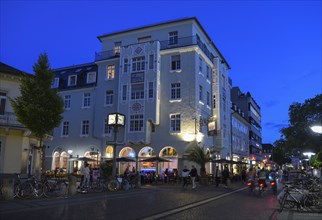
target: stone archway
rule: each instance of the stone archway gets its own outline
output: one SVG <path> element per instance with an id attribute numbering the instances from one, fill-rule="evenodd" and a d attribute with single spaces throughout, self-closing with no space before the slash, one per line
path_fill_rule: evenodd
<path id="1" fill-rule="evenodd" d="M 166 170 L 164 169 L 168 169 L 170 173 L 176 173 L 177 176 L 178 174 L 178 153 L 176 149 L 174 147 L 170 146 L 166 146 L 160 150 L 159 157 L 170 160 L 172 162 L 165 162 L 161 164 L 160 163 L 160 168 L 163 173 Z"/>

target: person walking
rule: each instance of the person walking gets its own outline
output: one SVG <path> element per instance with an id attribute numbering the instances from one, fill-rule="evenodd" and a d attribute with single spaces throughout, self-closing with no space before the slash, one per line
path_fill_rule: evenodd
<path id="1" fill-rule="evenodd" d="M 186 165 L 185 164 L 183 171 L 182 169 L 182 173 L 181 175 L 183 179 L 183 183 L 182 187 L 184 188 L 188 186 L 189 168 L 188 170 Z"/>
<path id="2" fill-rule="evenodd" d="M 225 165 L 225 167 L 222 173 L 223 181 L 225 185 L 225 188 L 229 187 L 228 186 L 228 180 L 229 176 L 228 165 Z"/>
<path id="3" fill-rule="evenodd" d="M 194 165 L 192 165 L 192 170 L 191 168 L 190 174 L 192 182 L 192 189 L 195 189 L 196 187 L 196 183 L 195 182 L 197 175 L 197 171 Z"/>
<path id="4" fill-rule="evenodd" d="M 216 188 L 217 187 L 218 187 L 220 183 L 221 174 L 219 168 L 219 166 L 216 166 L 215 177 Z"/>

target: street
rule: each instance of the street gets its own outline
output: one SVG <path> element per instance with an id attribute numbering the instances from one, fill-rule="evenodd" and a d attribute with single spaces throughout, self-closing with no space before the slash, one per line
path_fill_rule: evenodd
<path id="1" fill-rule="evenodd" d="M 1 216 L 1 220 L 18 219 L 44 219 L 48 220 L 55 219 L 124 219 L 128 220 L 133 219 L 197 219 L 265 219 L 269 220 L 280 219 L 277 210 L 278 207 L 275 194 L 274 196 L 270 189 L 266 192 L 264 196 L 260 197 L 256 191 L 250 195 L 248 188 L 241 183 L 234 183 L 231 189 L 227 189 L 222 186 L 217 188 L 213 185 L 207 186 L 200 186 L 194 190 L 190 188 L 186 189 L 182 189 L 180 184 L 164 184 L 153 186 L 148 185 L 138 189 L 126 191 L 86 194 L 78 194 L 72 198 L 58 199 L 25 200 L 1 201 L 0 206 Z"/>

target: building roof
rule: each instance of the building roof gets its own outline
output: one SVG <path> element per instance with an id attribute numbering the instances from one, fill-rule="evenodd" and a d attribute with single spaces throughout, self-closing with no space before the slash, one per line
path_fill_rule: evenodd
<path id="1" fill-rule="evenodd" d="M 101 42 L 102 42 L 101 38 L 109 37 L 115 35 L 126 33 L 139 30 L 147 29 L 153 27 L 159 26 L 172 24 L 175 23 L 183 22 L 191 20 L 195 21 L 203 32 L 212 46 L 213 46 L 222 59 L 224 63 L 226 63 L 228 68 L 230 69 L 231 67 L 220 52 L 211 39 L 196 17 L 186 17 L 188 18 L 184 18 L 162 22 L 144 26 L 139 27 L 135 28 L 128 29 L 121 31 L 117 32 L 113 32 L 108 34 L 101 35 L 97 37 L 100 41 Z"/>
<path id="2" fill-rule="evenodd" d="M 0 62 L 0 72 L 3 73 L 7 73 L 12 74 L 17 76 L 21 76 L 25 74 L 24 72 L 8 65 L 4 63 Z"/>

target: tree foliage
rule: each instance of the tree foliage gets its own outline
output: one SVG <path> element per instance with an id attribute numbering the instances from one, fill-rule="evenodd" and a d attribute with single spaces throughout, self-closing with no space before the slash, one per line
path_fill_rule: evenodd
<path id="1" fill-rule="evenodd" d="M 299 149 L 301 151 L 310 150 L 318 153 L 322 145 L 322 136 L 315 134 L 311 131 L 310 127 L 317 124 L 322 125 L 322 93 L 310 99 L 305 100 L 304 104 L 298 103 L 293 103 L 289 108 L 289 125 L 287 128 L 283 128 L 281 131 L 285 138 L 286 142 L 284 146 L 287 150 L 295 149 Z"/>
<path id="2" fill-rule="evenodd" d="M 282 139 L 278 140 L 274 143 L 275 148 L 274 146 L 273 150 L 272 155 L 272 160 L 276 163 L 281 166 L 282 165 L 286 163 L 289 163 L 290 161 L 289 153 L 287 152 L 286 151 L 286 146 L 287 144 L 286 140 Z"/>
<path id="3" fill-rule="evenodd" d="M 210 155 L 207 151 L 206 153 L 203 148 L 198 145 L 194 145 L 186 150 L 183 158 L 186 160 L 193 162 L 194 162 L 200 166 L 200 175 L 204 175 L 205 173 L 206 168 L 206 163 L 210 161 Z"/>
<path id="4" fill-rule="evenodd" d="M 45 135 L 49 133 L 60 124 L 62 117 L 61 115 L 63 111 L 63 102 L 61 98 L 57 93 L 57 91 L 52 89 L 51 87 L 54 77 L 54 73 L 51 69 L 49 63 L 47 54 L 45 53 L 39 55 L 38 62 L 33 65 L 34 76 L 26 75 L 22 78 L 20 88 L 21 96 L 15 98 L 10 100 L 12 106 L 19 122 L 26 126 L 40 141 L 40 146 L 42 146 L 42 141 Z M 42 147 L 42 169 L 44 165 L 44 150 Z"/>

